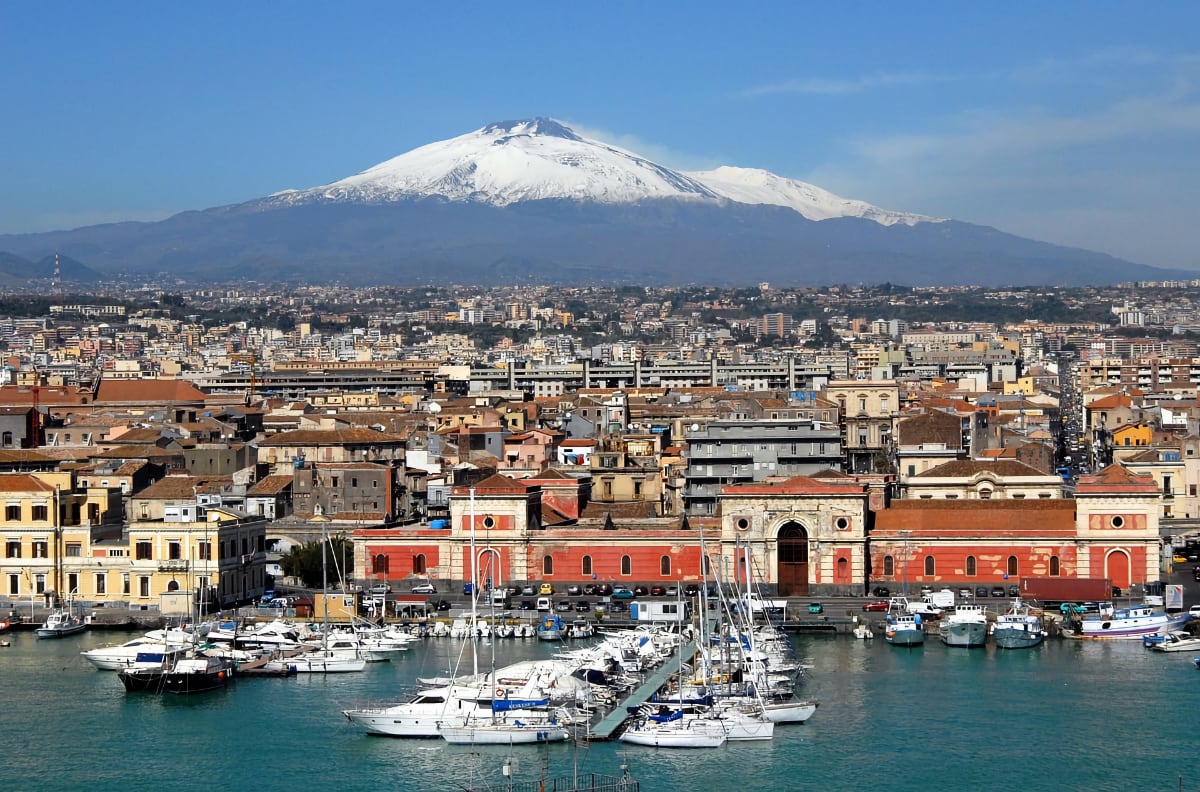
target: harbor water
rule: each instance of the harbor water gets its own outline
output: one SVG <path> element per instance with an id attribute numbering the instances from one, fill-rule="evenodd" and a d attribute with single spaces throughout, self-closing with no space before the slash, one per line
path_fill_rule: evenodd
<path id="1" fill-rule="evenodd" d="M 771 742 L 730 743 L 713 750 L 676 751 L 603 743 L 478 748 L 367 736 L 340 715 L 343 708 L 394 698 L 419 676 L 445 676 L 465 645 L 451 638 L 422 640 L 395 662 L 371 665 L 363 674 L 242 679 L 223 692 L 191 697 L 126 694 L 115 673 L 96 671 L 78 655 L 81 650 L 126 639 L 122 633 L 90 633 L 54 641 L 37 640 L 31 633 L 5 634 L 10 646 L 0 649 L 0 755 L 4 790 L 285 790 L 330 788 L 340 791 L 504 789 L 500 766 L 511 755 L 514 781 L 570 776 L 575 770 L 616 775 L 623 761 L 644 790 L 880 790 L 975 789 L 1200 790 L 1200 771 L 1196 770 L 1195 701 L 1200 676 L 1189 655 L 1152 653 L 1135 641 L 1098 643 L 1055 639 L 1033 650 L 955 649 L 933 642 L 914 650 L 842 637 L 796 637 L 796 649 L 811 669 L 799 695 L 820 700 L 822 706 L 807 724 L 780 726 Z M 497 640 L 496 664 L 550 654 L 557 646 L 530 640 Z M 492 645 L 483 645 L 483 668 L 491 663 Z"/>

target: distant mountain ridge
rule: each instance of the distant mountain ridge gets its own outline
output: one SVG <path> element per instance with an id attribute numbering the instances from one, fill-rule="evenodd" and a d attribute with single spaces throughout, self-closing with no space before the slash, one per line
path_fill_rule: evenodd
<path id="1" fill-rule="evenodd" d="M 36 258 L 56 249 L 107 274 L 165 273 L 198 281 L 256 279 L 294 282 L 401 283 L 611 283 L 749 285 L 766 280 L 779 285 L 888 282 L 912 285 L 1082 285 L 1194 275 L 1134 264 L 1098 253 L 1028 240 L 987 227 L 876 207 L 761 170 L 727 167 L 699 172 L 678 172 L 621 148 L 584 137 L 558 120 L 537 118 L 493 123 L 467 134 L 419 147 L 349 177 L 319 187 L 282 191 L 246 203 L 182 213 L 158 222 L 114 224 L 38 234 L 0 236 L 0 251 Z"/>

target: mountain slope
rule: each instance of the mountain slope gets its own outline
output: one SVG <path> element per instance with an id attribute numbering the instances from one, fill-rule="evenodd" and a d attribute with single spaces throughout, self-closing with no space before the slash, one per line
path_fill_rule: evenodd
<path id="1" fill-rule="evenodd" d="M 0 236 L 0 250 L 35 259 L 55 250 L 113 274 L 167 273 L 199 282 L 253 277 L 262 281 L 384 283 L 628 282 L 654 284 L 700 283 L 744 285 L 767 281 L 780 285 L 893 282 L 898 284 L 1069 285 L 1180 277 L 1185 274 L 1132 264 L 1101 254 L 1040 243 L 981 226 L 885 210 L 763 171 L 727 167 L 691 174 L 677 172 L 617 147 L 584 138 L 558 121 L 536 119 L 492 124 L 468 134 L 415 149 L 348 178 L 308 190 L 289 190 L 246 203 L 183 213 L 156 223 L 122 223 L 42 234 Z"/>

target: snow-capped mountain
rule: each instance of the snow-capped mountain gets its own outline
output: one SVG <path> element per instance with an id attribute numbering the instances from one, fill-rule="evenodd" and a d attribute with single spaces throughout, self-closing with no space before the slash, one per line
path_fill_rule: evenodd
<path id="1" fill-rule="evenodd" d="M 765 281 L 780 285 L 883 283 L 918 285 L 1072 285 L 1185 277 L 1092 252 L 1023 239 L 985 226 L 885 210 L 763 171 L 728 167 L 697 173 L 677 172 L 622 148 L 584 137 L 560 122 L 541 118 L 491 124 L 471 133 L 417 148 L 346 179 L 308 190 L 289 190 L 239 204 L 185 212 L 158 222 L 112 224 L 37 234 L 0 236 L 0 263 L 36 261 L 57 251 L 103 273 L 164 273 L 198 282 L 234 281 L 387 284 L 465 283 L 658 284 L 751 285 Z"/>
<path id="2" fill-rule="evenodd" d="M 618 147 L 580 136 L 564 124 L 548 118 L 493 123 L 468 134 L 422 146 L 352 176 L 317 188 L 280 192 L 271 197 L 289 203 L 323 200 L 385 202 L 435 196 L 452 201 L 473 201 L 502 207 L 521 201 L 553 199 L 580 200 L 619 204 L 659 198 L 721 200 L 719 195 L 695 180 Z"/>
<path id="3" fill-rule="evenodd" d="M 861 201 L 845 199 L 813 185 L 760 170 L 724 166 L 714 170 L 688 173 L 672 170 L 622 148 L 582 136 L 560 121 L 544 118 L 493 123 L 471 133 L 419 147 L 345 179 L 312 189 L 283 191 L 270 198 L 289 205 L 319 201 L 388 202 L 433 197 L 451 201 L 468 201 L 504 206 L 524 201 L 555 199 L 627 205 L 656 198 L 772 205 L 790 208 L 812 221 L 839 217 L 861 217 L 886 225 L 901 223 L 908 225 L 935 220 L 921 215 L 888 211 Z"/>

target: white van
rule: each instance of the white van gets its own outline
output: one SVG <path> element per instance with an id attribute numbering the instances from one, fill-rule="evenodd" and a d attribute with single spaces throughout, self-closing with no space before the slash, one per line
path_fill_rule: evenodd
<path id="1" fill-rule="evenodd" d="M 491 603 L 493 607 L 504 608 L 510 607 L 510 600 L 507 591 L 501 587 L 497 587 L 492 590 L 491 595 Z"/>
<path id="2" fill-rule="evenodd" d="M 552 602 L 550 597 L 539 597 L 536 601 L 536 610 L 540 612 L 548 612 L 552 610 Z"/>

